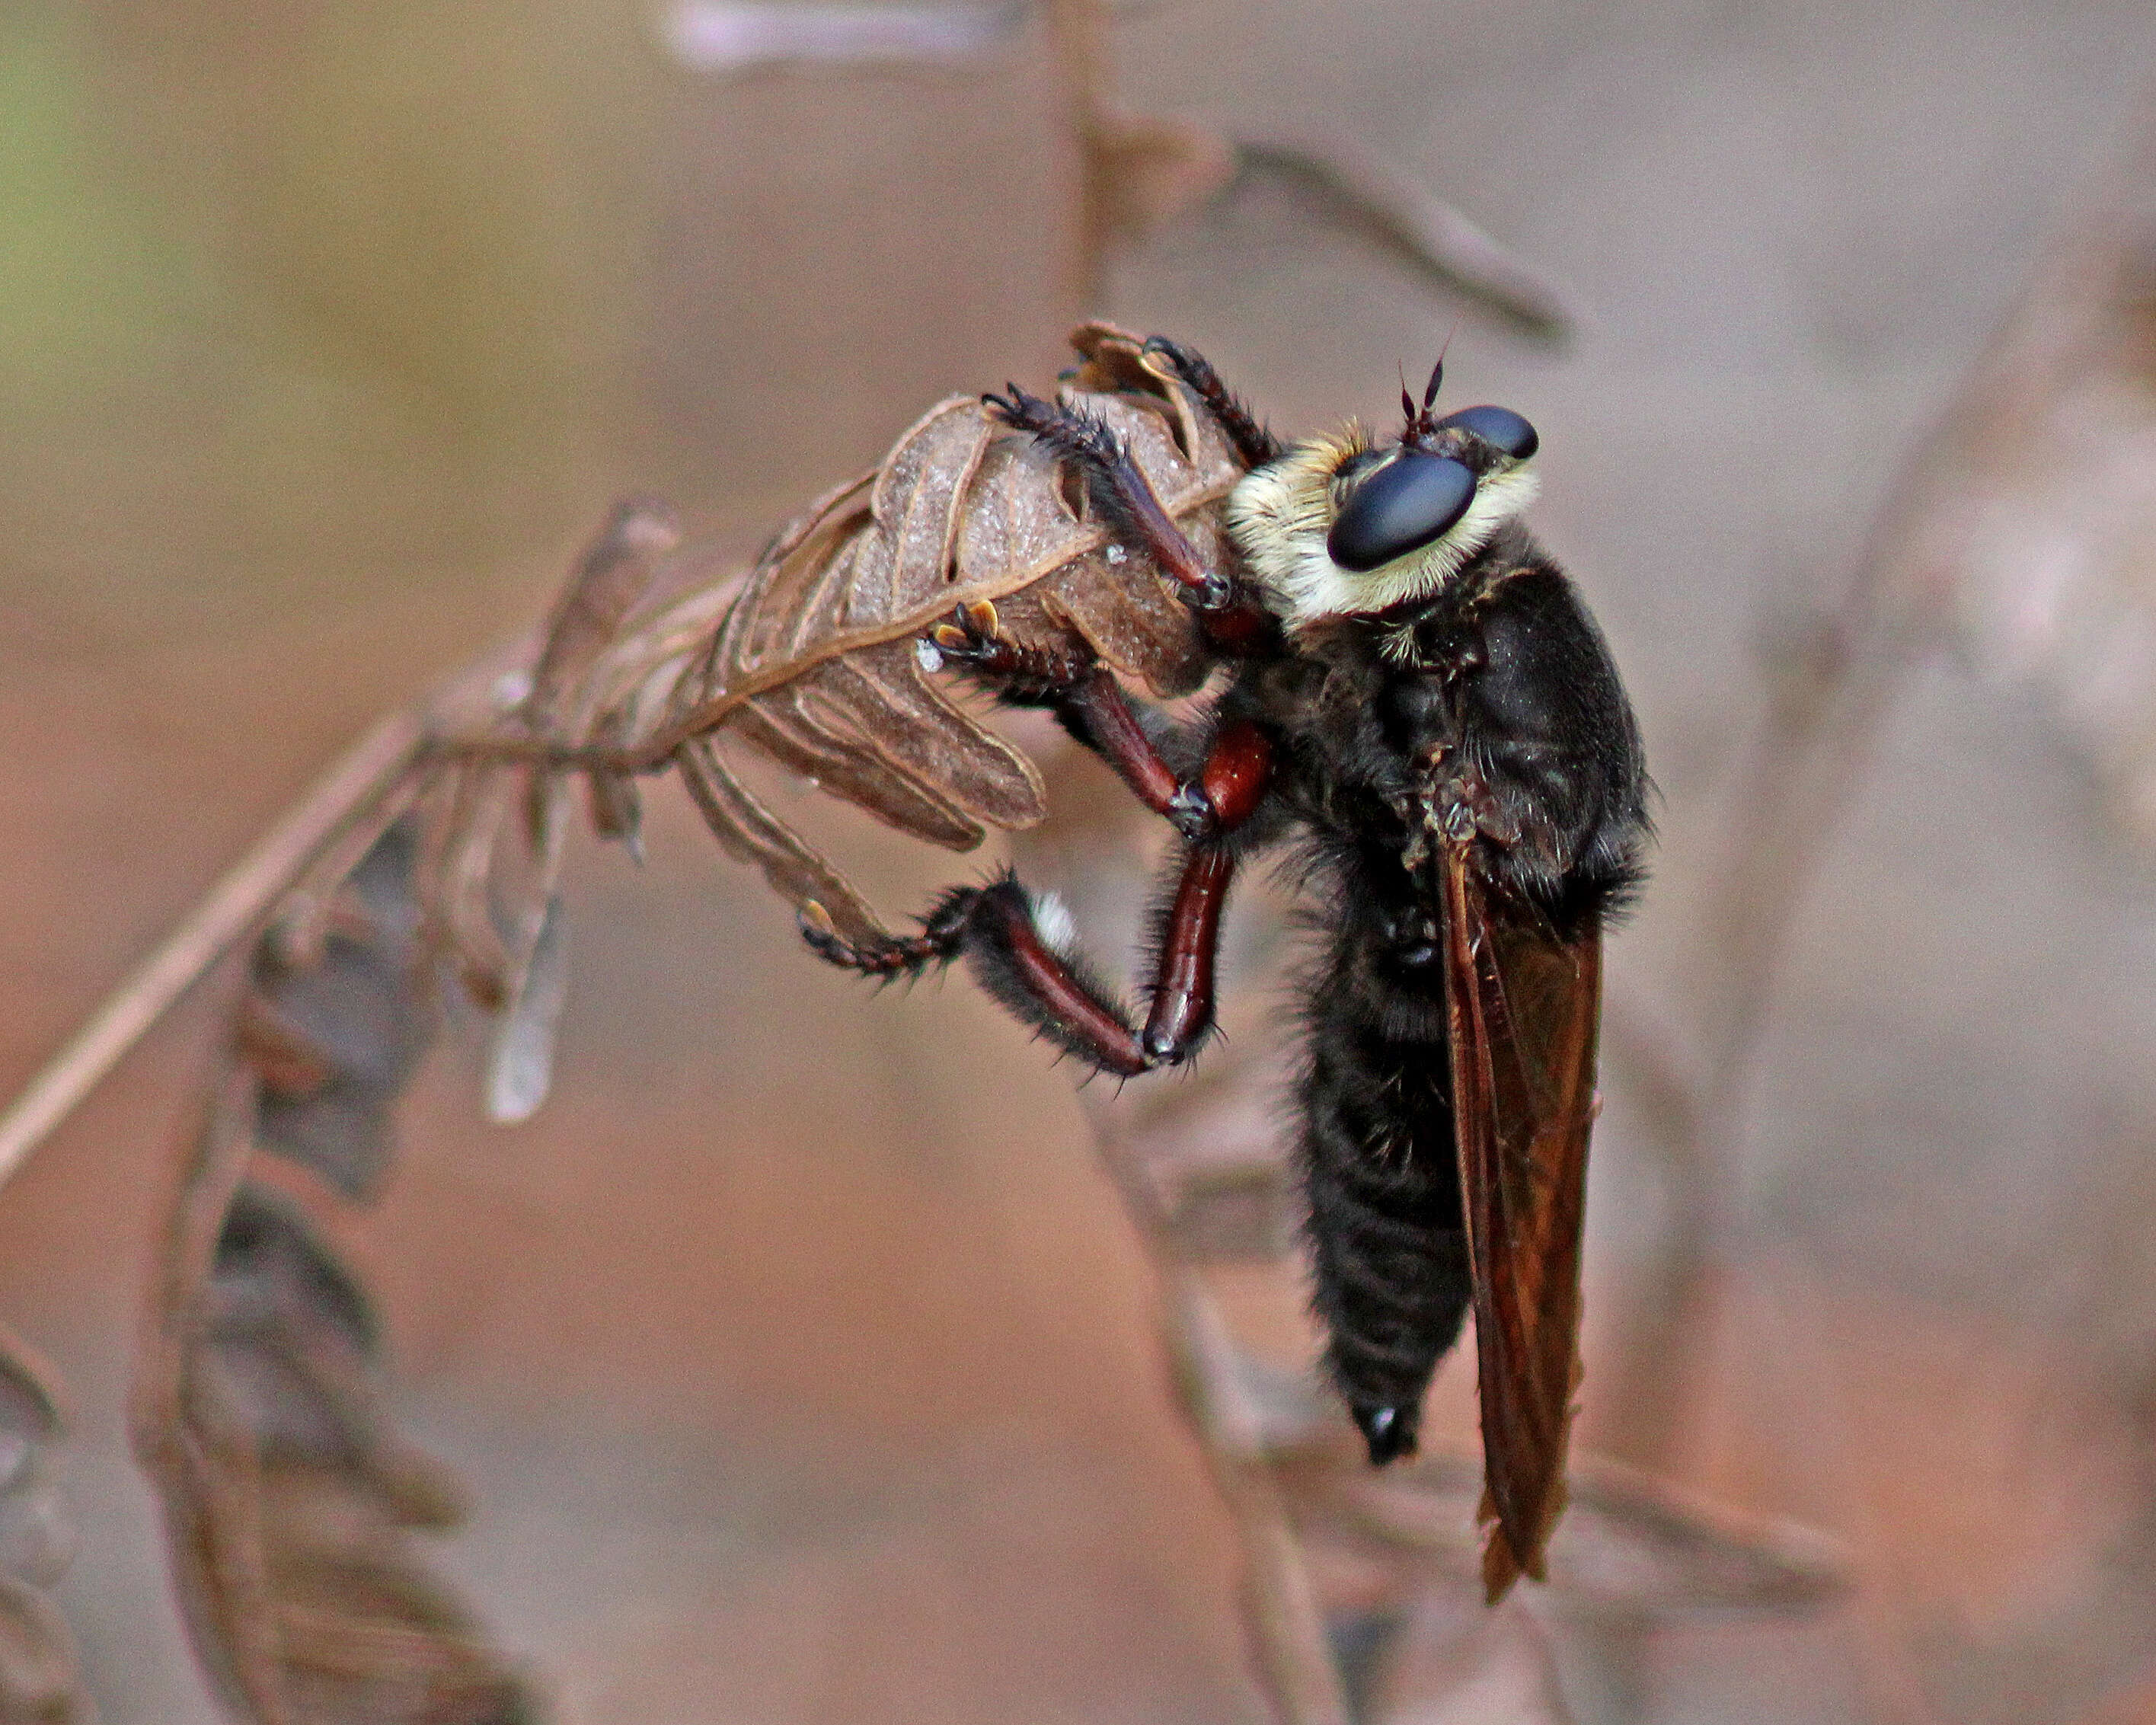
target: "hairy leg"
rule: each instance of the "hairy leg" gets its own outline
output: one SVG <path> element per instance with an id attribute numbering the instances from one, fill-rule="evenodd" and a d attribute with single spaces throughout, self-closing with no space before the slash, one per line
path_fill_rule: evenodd
<path id="1" fill-rule="evenodd" d="M 1159 1063 L 1147 1054 L 1128 1009 L 1091 969 L 1076 949 L 1066 913 L 1054 898 L 1037 896 L 1009 873 L 984 886 L 952 888 L 921 921 L 922 934 L 867 947 L 846 942 L 824 922 L 803 917 L 801 932 L 814 951 L 830 963 L 884 979 L 914 975 L 963 957 L 984 988 L 1016 1016 L 1068 1053 L 1102 1071 L 1131 1077 Z"/>
<path id="2" fill-rule="evenodd" d="M 1209 362 L 1194 351 L 1165 336 L 1155 336 L 1145 341 L 1143 352 L 1160 357 L 1198 396 L 1228 435 L 1246 467 L 1255 468 L 1277 458 L 1282 451 L 1279 439 L 1252 414 L 1245 403 L 1226 388 Z"/>
<path id="3" fill-rule="evenodd" d="M 963 665 L 988 684 L 1006 703 L 1052 710 L 1076 740 L 1101 754 L 1147 809 L 1169 819 L 1187 839 L 1199 839 L 1234 829 L 1253 813 L 1270 773 L 1270 746 L 1261 732 L 1245 721 L 1226 726 L 1213 738 L 1199 774 L 1183 778 L 1163 758 L 1154 737 L 1165 725 L 1149 724 L 1113 673 L 1094 660 L 1024 645 L 1003 633 L 994 605 L 983 602 L 964 606 L 928 638 L 944 661 Z"/>
<path id="4" fill-rule="evenodd" d="M 844 941 L 826 919 L 803 918 L 803 933 L 814 951 L 833 964 L 884 979 L 915 975 L 963 957 L 984 988 L 1022 1020 L 1068 1053 L 1101 1070 L 1127 1076 L 1188 1060 L 1204 1040 L 1214 1024 L 1214 962 L 1221 918 L 1236 863 L 1228 834 L 1250 819 L 1264 800 L 1270 750 L 1255 727 L 1239 722 L 1222 728 L 1194 786 L 1204 801 L 1205 829 L 1187 840 L 1178 883 L 1161 925 L 1147 993 L 1151 1006 L 1143 1026 L 1085 963 L 1060 905 L 1034 895 L 1009 874 L 986 886 L 947 891 L 921 921 L 921 933 L 866 946 Z"/>
<path id="5" fill-rule="evenodd" d="M 1091 509 L 1125 547 L 1148 558 L 1197 614 L 1210 640 L 1231 652 L 1264 638 L 1273 628 L 1267 613 L 1227 572 L 1209 564 L 1166 511 L 1121 438 L 1106 423 L 1088 414 L 1034 396 L 1011 384 L 1007 396 L 986 395 L 984 404 L 1005 423 L 1036 438 L 1079 475 Z"/>

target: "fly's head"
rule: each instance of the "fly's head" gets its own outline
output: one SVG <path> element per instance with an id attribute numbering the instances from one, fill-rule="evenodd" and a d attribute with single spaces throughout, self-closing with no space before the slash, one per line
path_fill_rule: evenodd
<path id="1" fill-rule="evenodd" d="M 1444 369 L 1439 362 L 1419 404 L 1404 389 L 1404 427 L 1395 437 L 1380 441 L 1356 424 L 1299 444 L 1240 480 L 1228 501 L 1228 526 L 1266 600 L 1292 631 L 1327 618 L 1377 613 L 1433 596 L 1534 497 L 1538 438 L 1529 421 L 1506 408 L 1475 405 L 1439 417 L 1433 408 Z"/>

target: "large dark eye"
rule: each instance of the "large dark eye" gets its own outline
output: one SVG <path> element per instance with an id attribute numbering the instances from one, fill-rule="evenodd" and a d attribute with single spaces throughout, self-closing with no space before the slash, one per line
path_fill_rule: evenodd
<path id="1" fill-rule="evenodd" d="M 1522 460 L 1534 454 L 1538 447 L 1538 435 L 1531 423 L 1516 412 L 1493 405 L 1478 405 L 1460 410 L 1438 420 L 1438 429 L 1459 428 L 1476 434 L 1513 459 Z"/>
<path id="2" fill-rule="evenodd" d="M 1472 472 L 1459 461 L 1409 450 L 1382 466 L 1356 485 L 1330 531 L 1327 547 L 1332 560 L 1344 568 L 1359 572 L 1370 571 L 1432 542 L 1458 522 L 1472 502 L 1476 480 Z"/>

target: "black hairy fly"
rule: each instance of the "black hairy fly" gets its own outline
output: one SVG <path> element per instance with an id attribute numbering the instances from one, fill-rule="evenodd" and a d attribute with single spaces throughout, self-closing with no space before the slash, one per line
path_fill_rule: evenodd
<path id="1" fill-rule="evenodd" d="M 1169 517 L 1121 440 L 1099 420 L 1009 387 L 987 410 L 1053 452 L 1123 551 L 1129 580 L 1165 579 L 1193 608 L 1224 679 L 1197 723 L 1180 729 L 1147 710 L 1090 654 L 1019 642 L 986 603 L 968 606 L 928 635 L 922 651 L 972 673 L 1006 703 L 1049 709 L 1181 835 L 1179 874 L 1160 914 L 1142 1024 L 1091 972 L 1060 917 L 1013 877 L 947 891 L 912 936 L 864 946 L 810 922 L 807 937 L 829 962 L 879 976 L 916 973 L 962 957 L 998 999 L 1071 1055 L 1103 1071 L 1129 1076 L 1191 1059 L 1213 1026 L 1214 952 L 1231 880 L 1255 852 L 1298 843 L 1327 942 L 1306 983 L 1306 1060 L 1297 1096 L 1315 1286 L 1330 1371 L 1378 1465 L 1414 1451 L 1423 1392 L 1474 1310 L 1490 1518 L 1485 1578 L 1493 1599 L 1521 1572 L 1535 1577 L 1559 1511 L 1577 1363 L 1585 1158 L 1594 1114 L 1602 928 L 1641 881 L 1649 789 L 1637 726 L 1604 639 L 1568 579 L 1518 521 L 1534 492 L 1537 433 L 1519 413 L 1491 405 L 1436 414 L 1442 362 L 1392 438 L 1348 429 L 1283 446 L 1187 347 L 1156 337 L 1144 349 L 1205 403 L 1248 468 L 1227 501 L 1225 566 L 1209 563 Z"/>

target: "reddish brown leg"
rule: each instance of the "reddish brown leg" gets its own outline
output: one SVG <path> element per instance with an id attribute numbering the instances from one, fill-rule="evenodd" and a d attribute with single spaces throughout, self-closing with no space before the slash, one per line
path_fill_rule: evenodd
<path id="1" fill-rule="evenodd" d="M 1152 1066 L 1126 1009 L 1094 974 L 1067 939 L 1067 928 L 1043 926 L 1043 906 L 1014 878 L 1008 877 L 983 891 L 969 932 L 966 953 L 977 978 L 1006 1008 L 1058 1046 L 1098 1070 L 1127 1078 Z"/>
<path id="2" fill-rule="evenodd" d="M 1221 915 L 1235 865 L 1233 854 L 1214 844 L 1198 844 L 1189 850 L 1162 933 L 1150 1009 L 1141 1044 L 1150 1065 L 1176 1064 L 1188 1057 L 1213 1026 L 1214 1013 L 1214 968 Z"/>
<path id="3" fill-rule="evenodd" d="M 1231 829 L 1248 816 L 1262 792 L 1270 759 L 1270 745 L 1253 725 L 1240 721 L 1220 732 L 1198 778 L 1185 782 L 1164 761 L 1121 683 L 1106 666 L 1026 648 L 1003 634 L 994 605 L 980 602 L 963 608 L 931 633 L 928 641 L 942 660 L 968 666 L 990 680 L 1002 698 L 1014 704 L 1045 706 L 1058 712 L 1074 733 L 1103 757 L 1147 809 L 1170 819 L 1185 836 L 1194 839 Z"/>
<path id="4" fill-rule="evenodd" d="M 834 964 L 881 977 L 914 975 L 963 954 L 983 985 L 1022 1021 L 1095 1069 L 1127 1076 L 1188 1059 L 1214 1025 L 1215 957 L 1221 917 L 1236 862 L 1224 836 L 1250 819 L 1262 803 L 1270 778 L 1271 746 L 1257 726 L 1241 720 L 1221 727 L 1195 780 L 1179 784 L 1154 750 L 1112 676 L 1097 668 L 1067 696 L 1089 737 L 1151 807 L 1176 820 L 1191 837 L 1176 891 L 1163 925 L 1143 1029 L 1077 952 L 1065 916 L 1009 875 L 986 886 L 948 892 L 923 922 L 921 935 L 860 947 L 842 941 L 826 919 L 803 918 L 803 932 L 814 951 Z M 947 651 L 956 644 L 938 635 L 937 645 Z"/>
<path id="5" fill-rule="evenodd" d="M 1158 752 L 1119 681 L 1106 667 L 1097 667 L 1070 694 L 1065 704 L 1066 715 L 1075 719 L 1085 737 L 1149 810 L 1177 821 L 1188 818 L 1187 788 Z"/>
<path id="6" fill-rule="evenodd" d="M 1273 460 L 1282 453 L 1281 445 L 1269 429 L 1256 420 L 1245 404 L 1226 388 L 1209 362 L 1194 350 L 1162 336 L 1153 336 L 1144 343 L 1144 352 L 1163 357 L 1181 378 L 1196 393 L 1235 445 L 1245 466 L 1254 468 Z"/>
<path id="7" fill-rule="evenodd" d="M 1125 1009 L 1090 971 L 1055 914 L 1010 877 L 978 891 L 968 910 L 963 948 L 978 979 L 1008 1009 L 1060 1047 L 1099 1070 L 1127 1076 L 1188 1059 L 1214 1026 L 1215 958 L 1222 913 L 1236 864 L 1233 853 L 1217 841 L 1203 841 L 1188 850 L 1175 896 L 1163 924 L 1146 1024 L 1141 1033 Z"/>
<path id="8" fill-rule="evenodd" d="M 1214 1027 L 1216 955 L 1221 919 L 1237 861 L 1224 835 L 1250 818 L 1262 801 L 1270 768 L 1270 747 L 1256 727 L 1240 721 L 1222 729 L 1199 779 L 1214 826 L 1190 845 L 1160 934 L 1149 994 L 1151 1005 L 1142 1032 L 1135 1029 L 1123 1009 L 1088 973 L 1064 928 L 1043 930 L 1038 908 L 1014 880 L 992 890 L 1003 895 L 972 919 L 979 936 L 966 944 L 978 975 L 1005 1005 L 1066 1050 L 1102 1070 L 1125 1076 L 1188 1060 Z"/>
<path id="9" fill-rule="evenodd" d="M 1231 722 L 1217 734 L 1197 778 L 1180 781 L 1156 751 L 1117 680 L 1102 668 L 1072 693 L 1068 708 L 1083 724 L 1087 738 L 1148 809 L 1170 819 L 1188 839 L 1202 839 L 1233 831 L 1255 812 L 1269 780 L 1272 747 L 1263 732 L 1246 719 Z"/>

